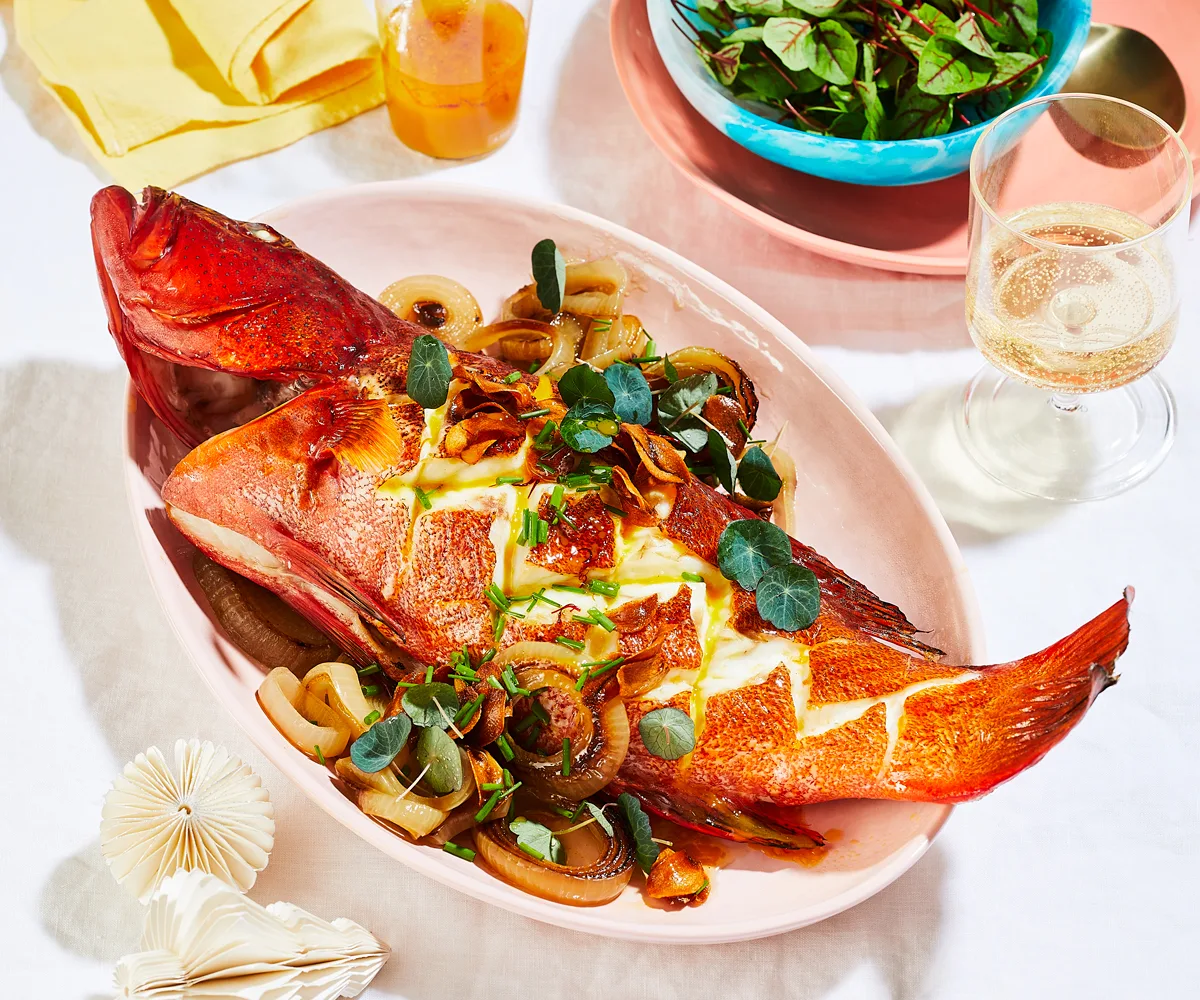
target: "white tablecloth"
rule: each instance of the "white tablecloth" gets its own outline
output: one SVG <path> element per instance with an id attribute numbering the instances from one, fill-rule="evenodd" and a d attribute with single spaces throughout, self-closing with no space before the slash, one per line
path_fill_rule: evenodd
<path id="1" fill-rule="evenodd" d="M 260 772 L 277 807 L 278 837 L 271 863 L 251 894 L 262 902 L 286 898 L 326 917 L 351 916 L 391 943 L 395 951 L 369 996 L 419 1000 L 547 996 L 880 998 L 1195 997 L 1200 974 L 1200 798 L 1197 794 L 1200 689 L 1195 620 L 1200 593 L 1196 492 L 1200 470 L 1200 290 L 1193 284 L 1178 345 L 1162 369 L 1179 396 L 1180 431 L 1173 455 L 1155 478 L 1129 494 L 1100 504 L 1061 508 L 978 494 L 947 471 L 941 404 L 979 364 L 960 323 L 960 282 L 890 275 L 824 261 L 761 236 L 679 178 L 641 132 L 620 92 L 608 51 L 607 0 L 543 0 L 538 4 L 521 126 L 507 147 L 485 160 L 457 166 L 430 161 L 399 146 L 379 110 L 284 150 L 183 185 L 186 195 L 242 218 L 316 189 L 428 173 L 574 204 L 639 229 L 740 286 L 822 349 L 823 355 L 895 429 L 942 503 L 973 574 L 995 660 L 1040 649 L 1112 602 L 1126 583 L 1137 584 L 1134 635 L 1121 682 L 1044 762 L 984 800 L 958 810 L 927 856 L 893 886 L 853 910 L 811 928 L 760 942 L 697 949 L 637 946 L 557 930 L 475 903 L 376 854 L 311 805 L 251 746 L 196 677 L 158 607 L 136 552 L 118 470 L 124 373 L 106 331 L 87 235 L 87 200 L 103 179 L 13 43 L 11 2 L 0 0 L 0 235 L 0 620 L 4 642 L 2 712 L 6 764 L 0 772 L 0 949 L 5 997 L 96 998 L 109 995 L 112 964 L 138 942 L 141 909 L 111 880 L 98 851 L 97 830 L 101 800 L 118 768 L 141 749 L 193 734 L 225 744 Z M 1200 279 L 1200 255 L 1193 244 L 1192 274 Z"/>

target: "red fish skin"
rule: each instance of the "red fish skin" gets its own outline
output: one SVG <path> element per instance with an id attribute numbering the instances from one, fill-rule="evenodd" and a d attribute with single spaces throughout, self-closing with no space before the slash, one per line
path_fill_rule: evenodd
<path id="1" fill-rule="evenodd" d="M 361 658 L 394 667 L 406 660 L 439 663 L 465 643 L 476 653 L 491 646 L 491 609 L 481 594 L 493 567 L 457 540 L 474 530 L 473 525 L 431 521 L 422 549 L 401 506 L 376 497 L 377 486 L 415 463 L 418 417 L 390 405 L 383 413 L 387 462 L 354 443 L 388 400 L 402 393 L 409 348 L 416 332 L 298 249 L 262 240 L 253 226 L 225 222 L 215 213 L 151 190 L 139 212 L 131 197 L 101 192 L 95 212 L 97 257 L 115 336 L 140 358 L 144 352 L 172 361 L 283 381 L 303 373 L 315 385 L 263 416 L 205 441 L 183 460 L 163 488 L 169 511 L 181 530 L 213 558 L 275 590 L 302 610 L 321 604 L 337 638 Z M 1078 723 L 1098 693 L 1114 681 L 1113 664 L 1128 642 L 1128 596 L 1073 635 L 1036 655 L 995 667 L 956 667 L 940 663 L 903 614 L 796 540 L 793 555 L 819 577 L 822 611 L 813 627 L 790 636 L 810 648 L 807 702 L 814 706 L 883 697 L 919 683 L 966 677 L 959 685 L 924 688 L 908 695 L 894 740 L 889 738 L 885 707 L 875 703 L 859 717 L 825 733 L 798 739 L 790 676 L 782 667 L 761 680 L 709 698 L 694 752 L 674 763 L 651 756 L 641 742 L 636 722 L 658 704 L 644 699 L 626 702 L 634 736 L 619 781 L 665 815 L 738 839 L 771 840 L 741 827 L 729 814 L 743 808 L 749 817 L 846 796 L 958 802 L 984 793 L 1036 761 Z M 659 528 L 712 563 L 724 525 L 752 514 L 685 472 L 674 485 L 674 504 Z M 278 326 L 253 325 L 240 307 L 221 312 L 218 291 L 191 275 L 215 239 L 242 271 L 253 272 L 259 258 L 267 277 L 255 278 L 279 303 Z M 560 416 L 561 400 L 534 401 L 535 381 L 524 374 L 512 385 L 500 381 L 514 369 L 495 358 L 451 352 L 455 376 L 520 409 L 544 405 Z M 268 573 L 210 543 L 188 515 L 228 528 L 264 547 L 289 573 Z M 780 634 L 757 616 L 752 595 L 737 591 L 734 627 L 749 634 Z M 310 336 L 317 317 L 355 327 L 325 331 L 338 348 L 325 349 Z M 141 274 L 160 267 L 178 273 L 170 289 Z M 287 282 L 324 290 L 310 300 L 287 292 Z M 199 310 L 171 288 L 199 288 Z M 321 597 L 337 597 L 341 609 L 331 613 Z M 325 311 L 322 297 L 344 301 Z M 683 694 L 670 702 L 691 709 Z"/>

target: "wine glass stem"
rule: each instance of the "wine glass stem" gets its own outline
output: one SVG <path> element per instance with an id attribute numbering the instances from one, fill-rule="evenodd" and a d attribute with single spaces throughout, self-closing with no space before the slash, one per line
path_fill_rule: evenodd
<path id="1" fill-rule="evenodd" d="M 1065 393 L 1054 393 L 1051 397 L 1051 403 L 1059 412 L 1068 414 L 1077 413 L 1083 410 L 1084 406 L 1082 398 L 1078 395 Z"/>

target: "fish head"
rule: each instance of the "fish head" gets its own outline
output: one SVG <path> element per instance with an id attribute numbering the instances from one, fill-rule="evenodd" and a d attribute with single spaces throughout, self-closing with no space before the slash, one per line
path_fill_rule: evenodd
<path id="1" fill-rule="evenodd" d="M 139 392 L 177 435 L 190 444 L 254 418 L 309 385 L 348 377 L 402 356 L 419 330 L 405 323 L 265 223 L 236 221 L 160 188 L 146 188 L 140 201 L 124 188 L 111 185 L 91 199 L 91 229 L 97 269 L 112 334 Z"/>

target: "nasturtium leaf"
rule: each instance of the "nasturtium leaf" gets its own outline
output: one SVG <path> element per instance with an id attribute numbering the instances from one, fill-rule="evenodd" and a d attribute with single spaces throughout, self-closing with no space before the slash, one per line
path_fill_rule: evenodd
<path id="1" fill-rule="evenodd" d="M 811 15 L 819 17 L 826 17 L 835 12 L 844 4 L 846 0 L 787 0 L 788 5 Z"/>
<path id="2" fill-rule="evenodd" d="M 407 715 L 399 714 L 376 722 L 352 744 L 350 752 L 351 759 L 355 766 L 367 773 L 376 773 L 389 766 L 403 748 L 409 737 L 413 724 Z"/>
<path id="3" fill-rule="evenodd" d="M 574 451 L 582 453 L 594 453 L 610 445 L 620 430 L 620 421 L 610 406 L 594 400 L 581 400 L 570 407 L 561 422 L 559 433 L 567 446 Z"/>
<path id="4" fill-rule="evenodd" d="M 434 682 L 409 688 L 404 693 L 401 700 L 402 708 L 415 725 L 448 729 L 460 705 L 455 689 L 446 683 Z"/>
<path id="5" fill-rule="evenodd" d="M 783 631 L 794 631 L 810 627 L 818 616 L 820 593 L 819 584 L 814 574 L 806 568 L 797 564 L 790 564 L 773 566 L 764 573 L 755 590 L 756 606 L 761 617 Z"/>
<path id="6" fill-rule="evenodd" d="M 423 334 L 413 340 L 406 378 L 406 391 L 408 396 L 424 408 L 431 409 L 442 406 L 447 400 L 452 371 L 445 345 L 433 335 Z"/>
<path id="7" fill-rule="evenodd" d="M 965 49 L 953 40 L 939 36 L 929 40 L 921 54 L 918 70 L 918 87 L 927 94 L 940 95 L 950 95 L 959 94 L 985 86 L 991 79 L 994 67 L 992 62 Z"/>
<path id="8" fill-rule="evenodd" d="M 771 523 L 753 517 L 733 522 L 726 527 L 719 538 L 717 553 L 719 568 L 725 577 L 736 582 L 746 590 L 754 590 L 765 573 L 773 567 L 790 564 L 792 560 L 792 543 L 784 531 Z"/>
<path id="9" fill-rule="evenodd" d="M 421 729 L 415 749 L 416 766 L 425 771 L 424 780 L 431 790 L 440 795 L 448 794 L 459 790 L 463 783 L 463 771 L 459 747 L 441 728 L 430 727 Z"/>
<path id="10" fill-rule="evenodd" d="M 710 463 L 714 469 L 717 480 L 730 494 L 734 493 L 736 474 L 736 460 L 732 454 L 727 442 L 721 433 L 713 429 L 709 429 L 707 433 L 707 443 L 710 459 Z"/>
<path id="11" fill-rule="evenodd" d="M 568 370 L 561 378 L 558 383 L 559 394 L 564 404 L 569 407 L 582 400 L 594 400 L 612 406 L 614 402 L 614 395 L 604 374 L 585 363 L 581 363 Z"/>
<path id="12" fill-rule="evenodd" d="M 547 826 L 530 820 L 522 815 L 509 822 L 509 830 L 516 836 L 518 845 L 524 848 L 526 852 L 539 859 L 548 860 L 556 864 L 561 864 L 565 858 L 565 852 L 559 840 Z"/>
<path id="13" fill-rule="evenodd" d="M 985 58 L 994 59 L 998 56 L 996 51 L 980 28 L 975 12 L 967 11 L 954 24 L 955 31 L 954 36 L 959 43 L 969 50 Z"/>
<path id="14" fill-rule="evenodd" d="M 761 42 L 763 39 L 763 26 L 759 25 L 751 25 L 738 28 L 726 35 L 722 38 L 723 43 L 742 42 Z"/>
<path id="15" fill-rule="evenodd" d="M 649 753 L 664 760 L 677 760 L 693 750 L 695 746 L 694 724 L 689 715 L 678 708 L 664 707 L 646 713 L 639 722 L 639 733 L 643 743 Z"/>
<path id="16" fill-rule="evenodd" d="M 990 40 L 1014 47 L 1028 47 L 1034 42 L 1038 31 L 1038 0 L 978 0 L 974 5 L 991 18 L 980 17 L 980 27 Z"/>
<path id="17" fill-rule="evenodd" d="M 717 391 L 719 384 L 716 375 L 710 372 L 703 372 L 673 381 L 659 396 L 658 406 L 660 425 L 670 431 L 674 422 L 686 416 L 694 416 L 702 411 L 704 403 Z"/>
<path id="18" fill-rule="evenodd" d="M 954 105 L 948 99 L 924 93 L 914 84 L 899 98 L 895 117 L 889 121 L 886 131 L 888 139 L 904 139 L 935 136 L 944 134 L 950 130 Z"/>
<path id="19" fill-rule="evenodd" d="M 753 499 L 761 501 L 774 501 L 779 494 L 782 482 L 770 458 L 760 446 L 754 446 L 743 454 L 738 467 L 738 480 L 743 492 Z"/>
<path id="20" fill-rule="evenodd" d="M 533 275 L 536 285 L 536 291 L 540 304 L 548 311 L 556 314 L 560 311 L 565 290 L 566 279 L 564 258 L 552 239 L 544 239 L 534 246 L 531 257 Z"/>
<path id="21" fill-rule="evenodd" d="M 603 377 L 613 397 L 613 410 L 622 422 L 644 425 L 648 424 L 653 415 L 653 397 L 646 379 L 638 367 L 622 363 L 614 363 L 605 370 Z"/>
<path id="22" fill-rule="evenodd" d="M 597 805 L 587 800 L 584 804 L 591 815 L 608 836 L 612 836 L 614 832 L 613 826 L 604 813 L 603 807 Z"/>
<path id="23" fill-rule="evenodd" d="M 803 41 L 811 32 L 813 28 L 812 23 L 802 18 L 788 17 L 772 17 L 763 25 L 763 44 L 778 56 L 783 65 L 789 69 L 797 71 L 810 68 L 803 48 Z"/>
<path id="24" fill-rule="evenodd" d="M 800 41 L 804 62 L 816 75 L 833 84 L 848 85 L 854 80 L 858 62 L 858 45 L 856 40 L 842 24 L 834 20 L 824 20 L 814 25 Z"/>
<path id="25" fill-rule="evenodd" d="M 726 0 L 727 5 L 732 11 L 753 15 L 777 15 L 783 11 L 785 4 L 785 0 Z"/>
<path id="26" fill-rule="evenodd" d="M 669 355 L 663 358 L 664 370 L 664 375 L 669 384 L 679 381 L 679 374 Z"/>
<path id="27" fill-rule="evenodd" d="M 618 796 L 617 801 L 628 829 L 634 841 L 637 862 L 644 872 L 648 874 L 659 853 L 659 845 L 654 842 L 650 824 L 639 800 L 626 791 Z"/>

